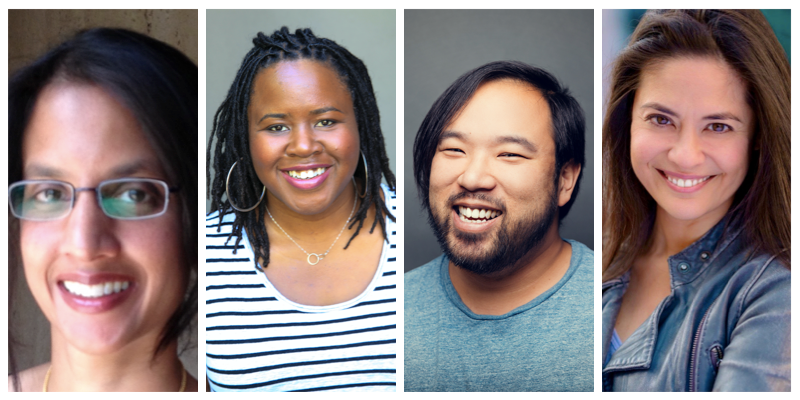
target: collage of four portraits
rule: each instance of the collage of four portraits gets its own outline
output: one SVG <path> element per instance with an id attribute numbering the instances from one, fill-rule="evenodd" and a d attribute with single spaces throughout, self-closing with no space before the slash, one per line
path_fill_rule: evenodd
<path id="1" fill-rule="evenodd" d="M 8 391 L 142 391 L 411 392 L 790 391 L 791 374 L 791 103 L 791 10 L 205 10 L 8 10 Z"/>

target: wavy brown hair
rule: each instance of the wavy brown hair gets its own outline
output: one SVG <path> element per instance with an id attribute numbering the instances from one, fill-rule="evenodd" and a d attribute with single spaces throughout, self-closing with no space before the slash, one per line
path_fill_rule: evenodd
<path id="1" fill-rule="evenodd" d="M 728 212 L 732 220 L 741 221 L 743 239 L 754 251 L 775 254 L 788 268 L 790 260 L 790 67 L 785 52 L 763 14 L 757 10 L 659 10 L 646 12 L 631 37 L 629 44 L 617 57 L 610 75 L 611 85 L 603 127 L 603 282 L 618 277 L 630 269 L 634 259 L 647 248 L 655 217 L 655 202 L 633 173 L 630 157 L 632 106 L 643 68 L 675 57 L 710 57 L 722 60 L 736 71 L 747 87 L 747 101 L 756 117 L 747 176 L 735 195 L 733 204 Z"/>

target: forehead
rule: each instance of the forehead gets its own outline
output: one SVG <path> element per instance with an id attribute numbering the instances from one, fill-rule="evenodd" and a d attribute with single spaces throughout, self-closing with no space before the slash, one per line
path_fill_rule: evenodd
<path id="1" fill-rule="evenodd" d="M 650 101 L 668 102 L 670 107 L 682 108 L 702 113 L 726 111 L 746 114 L 750 108 L 747 102 L 747 88 L 745 83 L 736 72 L 725 61 L 711 57 L 683 57 L 669 59 L 649 65 L 642 70 L 639 86 L 636 95 L 635 103 L 641 104 Z"/>
<path id="2" fill-rule="evenodd" d="M 552 121 L 549 106 L 539 90 L 526 83 L 509 79 L 504 79 L 482 83 L 462 110 L 445 129 L 467 134 L 475 140 L 483 140 L 490 141 L 499 136 L 521 136 L 539 146 L 554 146 L 554 141 L 552 133 Z"/>
<path id="3" fill-rule="evenodd" d="M 349 91 L 341 76 L 328 64 L 314 60 L 303 59 L 294 61 L 281 61 L 259 71 L 254 79 L 251 94 L 251 106 L 262 106 L 266 104 L 282 104 L 291 105 L 318 104 L 333 101 L 346 101 L 352 103 Z"/>
<path id="4" fill-rule="evenodd" d="M 161 172 L 157 156 L 134 114 L 106 90 L 96 85 L 59 82 L 46 86 L 39 94 L 23 137 L 22 158 L 26 176 L 44 171 L 53 178 L 76 178 L 91 175 L 102 175 L 126 165 L 137 165 L 139 169 L 156 174 Z"/>

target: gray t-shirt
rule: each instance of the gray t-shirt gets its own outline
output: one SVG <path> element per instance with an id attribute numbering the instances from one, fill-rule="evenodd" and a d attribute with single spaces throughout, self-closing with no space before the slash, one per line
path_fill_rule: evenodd
<path id="1" fill-rule="evenodd" d="M 448 269 L 448 259 L 443 255 L 423 266 L 405 274 L 405 300 L 404 357 L 405 391 L 593 391 L 593 252 L 580 242 L 565 240 L 573 246 L 569 269 L 558 283 L 528 303 L 504 315 L 498 316 L 475 314 L 464 304 L 452 284 Z"/>

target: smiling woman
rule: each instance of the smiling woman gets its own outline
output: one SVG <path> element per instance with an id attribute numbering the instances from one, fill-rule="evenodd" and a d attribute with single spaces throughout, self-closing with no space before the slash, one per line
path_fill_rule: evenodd
<path id="1" fill-rule="evenodd" d="M 627 46 L 615 61 L 603 131 L 603 391 L 788 391 L 790 387 L 790 79 L 788 59 L 763 15 L 757 10 L 662 10 L 645 13 Z"/>
<path id="2" fill-rule="evenodd" d="M 258 34 L 214 120 L 213 135 L 208 149 L 209 175 L 216 173 L 209 189 L 213 212 L 207 217 L 207 295 L 206 364 L 209 389 L 216 391 L 395 391 L 396 313 L 395 177 L 389 167 L 370 77 L 363 62 L 331 40 L 317 37 L 307 28 L 292 33 L 285 27 L 271 35 Z"/>
<path id="3" fill-rule="evenodd" d="M 30 291 L 50 324 L 51 362 L 16 373 L 12 364 L 8 389 L 18 391 L 196 391 L 197 383 L 183 367 L 177 355 L 177 338 L 196 315 L 197 289 L 190 276 L 197 267 L 196 242 L 196 155 L 191 144 L 196 143 L 197 67 L 177 50 L 145 36 L 125 30 L 95 29 L 78 34 L 14 76 L 9 83 L 9 177 L 10 247 L 10 269 L 21 263 Z"/>

